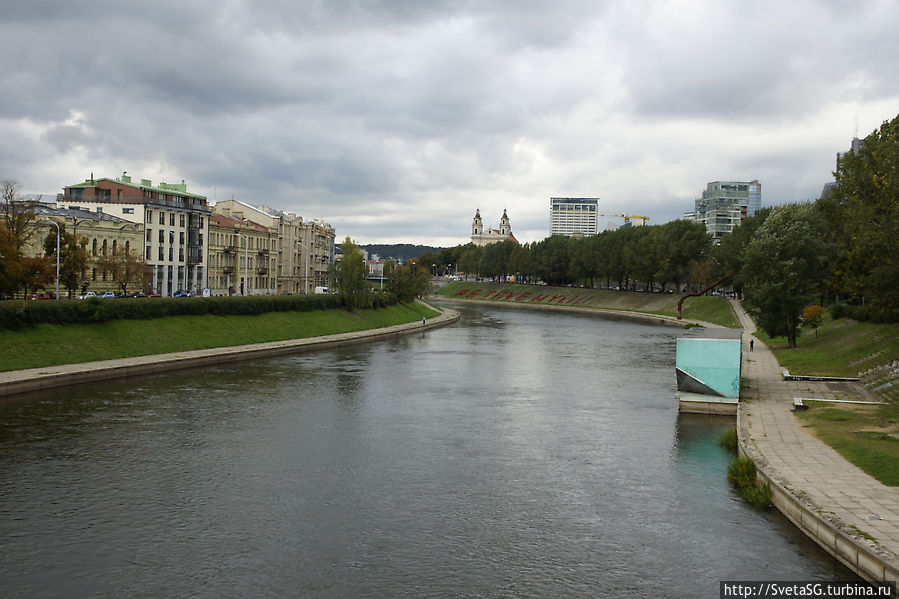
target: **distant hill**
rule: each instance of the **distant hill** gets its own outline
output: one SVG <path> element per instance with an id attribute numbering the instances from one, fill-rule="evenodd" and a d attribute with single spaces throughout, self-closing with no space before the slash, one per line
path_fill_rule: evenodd
<path id="1" fill-rule="evenodd" d="M 411 258 L 416 258 L 426 251 L 435 252 L 445 248 L 420 245 L 404 244 L 369 244 L 358 246 L 367 251 L 369 255 L 378 254 L 382 259 L 393 258 L 400 261 L 405 261 Z"/>

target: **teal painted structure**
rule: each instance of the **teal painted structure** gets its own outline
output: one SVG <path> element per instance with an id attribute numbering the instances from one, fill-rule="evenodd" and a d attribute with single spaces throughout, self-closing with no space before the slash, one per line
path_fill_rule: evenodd
<path id="1" fill-rule="evenodd" d="M 705 338 L 678 338 L 676 348 L 676 363 L 678 391 L 694 394 L 707 395 L 738 400 L 740 391 L 740 382 L 742 343 L 741 338 L 729 339 Z"/>

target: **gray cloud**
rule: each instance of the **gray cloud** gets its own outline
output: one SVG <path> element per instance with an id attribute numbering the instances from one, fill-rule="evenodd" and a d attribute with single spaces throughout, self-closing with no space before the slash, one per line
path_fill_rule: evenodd
<path id="1" fill-rule="evenodd" d="M 108 1 L 60 2 L 14 1 L 5 6 L 0 32 L 6 44 L 0 59 L 6 93 L 0 96 L 0 175 L 19 180 L 27 192 L 53 192 L 90 176 L 114 176 L 124 171 L 152 180 L 187 181 L 190 189 L 221 200 L 232 196 L 328 220 L 358 240 L 445 243 L 465 242 L 474 209 L 480 207 L 489 224 L 507 208 L 520 239 L 539 239 L 546 234 L 550 195 L 598 195 L 607 211 L 647 214 L 658 224 L 685 213 L 709 180 L 760 179 L 766 204 L 815 197 L 833 169 L 833 155 L 847 147 L 857 112 L 862 136 L 896 114 L 899 103 L 899 43 L 892 29 L 899 11 L 889 0 L 851 4 L 805 1 L 796 3 L 674 2 L 595 3 L 372 1 L 155 2 L 138 5 Z"/>

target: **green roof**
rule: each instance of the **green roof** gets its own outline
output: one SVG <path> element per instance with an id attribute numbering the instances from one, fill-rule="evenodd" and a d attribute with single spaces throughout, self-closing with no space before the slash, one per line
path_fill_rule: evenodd
<path id="1" fill-rule="evenodd" d="M 142 179 L 141 184 L 137 184 L 131 181 L 131 177 L 126 176 L 120 179 L 116 179 L 105 177 L 97 179 L 88 179 L 83 183 L 65 186 L 64 189 L 87 188 L 92 188 L 97 187 L 97 181 L 108 181 L 142 190 L 147 190 L 153 192 L 160 192 L 168 194 L 175 193 L 187 197 L 206 200 L 206 196 L 191 193 L 186 191 L 186 183 L 175 184 L 160 182 L 158 186 L 151 185 L 149 180 Z"/>

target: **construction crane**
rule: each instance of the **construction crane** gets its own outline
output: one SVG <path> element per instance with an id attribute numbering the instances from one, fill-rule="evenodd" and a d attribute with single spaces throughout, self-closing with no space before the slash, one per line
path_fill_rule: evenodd
<path id="1" fill-rule="evenodd" d="M 599 215 L 604 216 L 613 216 L 623 218 L 625 221 L 625 226 L 629 226 L 631 219 L 638 219 L 642 220 L 642 225 L 645 226 L 650 219 L 648 216 L 638 215 L 629 215 L 622 213 L 614 213 L 598 212 Z"/>

